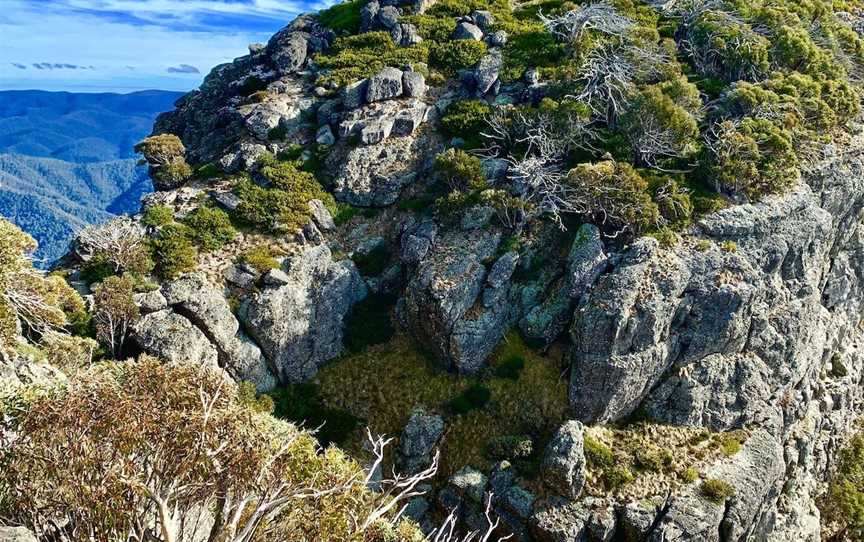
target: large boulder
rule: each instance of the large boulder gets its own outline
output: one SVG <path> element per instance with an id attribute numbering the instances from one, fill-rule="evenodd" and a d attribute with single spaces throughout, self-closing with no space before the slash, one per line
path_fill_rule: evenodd
<path id="1" fill-rule="evenodd" d="M 366 100 L 369 102 L 374 102 L 396 98 L 401 96 L 403 92 L 402 79 L 402 71 L 396 68 L 390 67 L 386 67 L 371 77 L 369 78 L 366 93 Z"/>
<path id="2" fill-rule="evenodd" d="M 409 420 L 400 437 L 397 459 L 401 470 L 407 474 L 413 474 L 421 471 L 429 467 L 432 461 L 435 448 L 444 432 L 444 421 L 440 415 L 427 413 L 423 408 L 416 408 L 411 414 Z"/>
<path id="3" fill-rule="evenodd" d="M 300 70 L 304 65 L 307 58 L 309 46 L 309 35 L 304 33 L 295 31 L 277 33 L 270 41 L 268 45 L 268 50 L 270 57 L 280 74 L 285 75 L 291 74 Z"/>
<path id="4" fill-rule="evenodd" d="M 490 52 L 482 57 L 473 71 L 473 79 L 477 96 L 483 96 L 493 89 L 499 78 L 499 74 L 503 66 L 503 57 L 500 49 L 492 49 Z"/>
<path id="5" fill-rule="evenodd" d="M 259 391 L 267 391 L 275 387 L 276 382 L 260 349 L 246 336 L 223 294 L 199 274 L 185 276 L 163 286 L 162 292 L 168 304 L 176 312 L 186 318 L 201 330 L 218 352 L 220 365 L 237 380 L 253 382 Z"/>
<path id="6" fill-rule="evenodd" d="M 426 247 L 426 254 L 407 284 L 402 309 L 402 317 L 412 334 L 438 357 L 446 367 L 465 373 L 474 373 L 482 367 L 488 356 L 503 336 L 512 317 L 510 304 L 505 302 L 510 292 L 510 281 L 502 281 L 497 287 L 487 283 L 487 270 L 483 262 L 494 255 L 501 239 L 501 233 L 490 230 L 473 230 L 469 232 L 451 232 L 436 241 L 434 246 Z M 425 244 L 424 238 L 411 233 L 406 239 Z"/>
<path id="7" fill-rule="evenodd" d="M 198 363 L 218 366 L 218 352 L 208 339 L 204 333 L 185 317 L 168 309 L 145 315 L 132 326 L 131 337 L 141 350 L 168 362 L 177 363 Z"/>
<path id="8" fill-rule="evenodd" d="M 285 279 L 266 286 L 244 303 L 241 312 L 245 326 L 272 364 L 280 381 L 287 383 L 305 381 L 314 375 L 322 364 L 337 356 L 342 350 L 344 320 L 354 304 L 366 296 L 366 288 L 354 264 L 350 260 L 334 261 L 326 244 L 302 247 L 298 253 L 288 257 L 283 265 Z"/>
<path id="9" fill-rule="evenodd" d="M 583 426 L 580 421 L 572 420 L 562 425 L 556 432 L 544 452 L 542 467 L 544 481 L 555 491 L 562 495 L 572 498 L 578 497 L 581 492 L 585 482 L 586 466 L 584 451 L 584 441 Z"/>
<path id="10" fill-rule="evenodd" d="M 472 23 L 468 22 L 460 22 L 457 26 L 453 34 L 453 38 L 459 40 L 472 40 L 479 41 L 483 39 L 483 32 L 479 27 Z"/>

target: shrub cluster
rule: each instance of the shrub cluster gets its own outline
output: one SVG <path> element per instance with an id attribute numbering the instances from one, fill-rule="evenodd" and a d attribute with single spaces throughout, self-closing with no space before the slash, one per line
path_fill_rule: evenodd
<path id="1" fill-rule="evenodd" d="M 235 216 L 244 223 L 272 232 L 288 232 L 297 230 L 307 223 L 311 216 L 311 212 L 308 202 L 313 199 L 323 200 L 328 207 L 335 207 L 332 196 L 323 189 L 313 174 L 302 170 L 293 162 L 283 161 L 261 167 L 260 174 L 266 187 L 255 183 L 248 178 L 241 178 L 234 188 L 234 192 L 240 199 L 240 203 L 235 212 Z"/>

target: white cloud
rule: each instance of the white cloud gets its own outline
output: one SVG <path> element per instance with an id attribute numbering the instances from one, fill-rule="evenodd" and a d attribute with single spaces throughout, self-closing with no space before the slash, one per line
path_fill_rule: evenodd
<path id="1" fill-rule="evenodd" d="M 212 67 L 247 53 L 248 43 L 266 41 L 271 34 L 290 21 L 296 13 L 319 7 L 303 8 L 303 2 L 281 2 L 273 0 L 255 0 L 251 6 L 230 2 L 195 0 L 61 0 L 45 10 L 46 4 L 22 0 L 5 0 L 0 22 L 0 88 L 134 89 L 147 88 L 192 89 Z M 30 65 L 44 62 L 92 66 L 94 70 L 21 70 L 13 64 Z M 230 25 L 200 29 L 177 23 L 201 22 L 213 14 L 233 17 Z M 170 66 L 195 65 L 202 73 L 166 73 Z M 243 27 L 243 18 L 257 18 L 252 31 Z M 272 19 L 272 28 L 262 29 L 262 16 Z M 76 9 L 99 11 L 95 13 L 75 12 Z M 142 24 L 131 17 L 154 23 Z M 171 25 L 165 23 L 167 16 L 173 21 Z"/>

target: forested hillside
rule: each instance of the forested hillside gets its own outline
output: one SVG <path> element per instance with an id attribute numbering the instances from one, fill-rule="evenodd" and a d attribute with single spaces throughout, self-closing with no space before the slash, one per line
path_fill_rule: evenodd
<path id="1" fill-rule="evenodd" d="M 36 238 L 39 244 L 36 256 L 37 264 L 47 266 L 64 252 L 72 235 L 86 225 L 103 222 L 112 215 L 137 211 L 141 195 L 153 190 L 145 170 L 137 167 L 133 149 L 135 143 L 148 133 L 157 114 L 171 108 L 180 93 L 161 91 L 149 91 L 126 94 L 92 94 L 34 91 L 2 91 L 0 95 L 0 215 L 5 216 Z"/>

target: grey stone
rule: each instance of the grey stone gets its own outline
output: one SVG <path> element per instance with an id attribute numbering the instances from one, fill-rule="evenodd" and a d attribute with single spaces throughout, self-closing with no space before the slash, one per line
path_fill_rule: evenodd
<path id="1" fill-rule="evenodd" d="M 323 231 L 331 231 L 337 228 L 330 212 L 322 201 L 317 199 L 309 200 L 309 205 L 313 220 L 319 229 Z"/>
<path id="2" fill-rule="evenodd" d="M 503 59 L 500 50 L 493 49 L 481 58 L 473 72 L 473 77 L 477 96 L 484 96 L 492 89 L 498 81 L 499 73 L 503 66 Z"/>
<path id="3" fill-rule="evenodd" d="M 391 6 L 384 6 L 377 12 L 377 19 L 380 25 L 387 29 L 392 29 L 397 25 L 400 14 L 398 8 Z"/>
<path id="4" fill-rule="evenodd" d="M 276 383 L 260 350 L 240 329 L 240 324 L 222 293 L 208 283 L 202 275 L 192 274 L 163 285 L 162 292 L 172 309 L 187 319 L 199 329 L 217 351 L 219 364 L 229 372 L 235 379 L 253 382 L 259 391 L 268 391 L 274 387 Z"/>
<path id="5" fill-rule="evenodd" d="M 276 34 L 270 41 L 267 46 L 270 57 L 272 61 L 282 75 L 292 74 L 300 70 L 305 63 L 308 52 L 308 35 L 300 32 L 289 31 L 285 33 L 281 32 Z"/>
<path id="6" fill-rule="evenodd" d="M 421 98 L 425 95 L 426 89 L 426 85 L 424 76 L 421 73 L 412 71 L 405 71 L 402 76 L 402 82 L 404 93 L 407 97 Z"/>
<path id="7" fill-rule="evenodd" d="M 579 421 L 571 420 L 562 425 L 555 434 L 545 450 L 542 464 L 543 480 L 554 490 L 565 496 L 576 498 L 581 493 L 585 480 L 586 468 L 583 444 L 583 426 Z"/>
<path id="8" fill-rule="evenodd" d="M 403 91 L 402 80 L 402 71 L 396 68 L 390 67 L 386 67 L 371 77 L 370 76 L 366 92 L 366 101 L 370 102 L 374 102 L 396 98 L 402 95 Z"/>
<path id="9" fill-rule="evenodd" d="M 291 278 L 282 269 L 271 269 L 263 276 L 263 281 L 266 286 L 278 287 L 291 283 Z"/>
<path id="10" fill-rule="evenodd" d="M 470 467 L 463 467 L 448 480 L 448 484 L 461 496 L 469 502 L 475 505 L 485 505 L 485 493 L 488 480 L 482 473 Z"/>
<path id="11" fill-rule="evenodd" d="M 317 130 L 315 139 L 317 143 L 322 145 L 329 146 L 333 145 L 335 142 L 335 137 L 330 126 L 328 125 L 323 125 Z"/>
<path id="12" fill-rule="evenodd" d="M 599 229 L 591 224 L 584 224 L 578 229 L 570 250 L 568 258 L 568 295 L 573 298 L 579 299 L 597 280 L 606 269 L 608 264 L 608 259 L 604 251 L 604 247 Z"/>
<path id="13" fill-rule="evenodd" d="M 381 7 L 378 1 L 373 0 L 367 3 L 361 10 L 361 32 L 367 32 L 374 29 L 377 25 L 377 17 Z"/>
<path id="14" fill-rule="evenodd" d="M 363 79 L 363 80 L 345 85 L 340 92 L 340 95 L 344 108 L 349 110 L 358 108 L 365 104 L 368 86 L 368 79 Z"/>
<path id="15" fill-rule="evenodd" d="M 590 517 L 590 511 L 579 503 L 568 501 L 559 497 L 550 497 L 535 504 L 535 511 L 531 518 L 531 533 L 538 542 L 586 542 L 587 528 Z"/>
<path id="16" fill-rule="evenodd" d="M 502 506 L 509 512 L 518 518 L 519 520 L 526 521 L 532 516 L 535 497 L 532 493 L 518 486 L 511 486 L 502 496 Z"/>
<path id="17" fill-rule="evenodd" d="M 343 320 L 353 305 L 366 296 L 366 288 L 355 266 L 350 260 L 335 262 L 327 245 L 323 244 L 305 248 L 287 259 L 283 266 L 290 282 L 266 288 L 252 296 L 243 312 L 245 326 L 274 366 L 281 382 L 301 382 L 313 376 L 322 364 L 337 356 L 342 351 Z"/>
<path id="18" fill-rule="evenodd" d="M 239 207 L 241 200 L 237 195 L 232 192 L 218 192 L 212 194 L 213 200 L 221 207 L 230 211 L 235 211 Z"/>
<path id="19" fill-rule="evenodd" d="M 218 367 L 218 353 L 201 330 L 196 327 L 186 318 L 168 309 L 147 314 L 140 319 L 132 326 L 131 335 L 134 342 L 145 352 L 171 363 L 198 363 Z"/>
<path id="20" fill-rule="evenodd" d="M 642 542 L 646 537 L 655 521 L 659 512 L 658 504 L 651 501 L 638 501 L 626 504 L 619 512 L 618 527 L 621 534 L 621 539 L 625 542 Z"/>
<path id="21" fill-rule="evenodd" d="M 488 43 L 490 47 L 495 47 L 500 48 L 504 47 L 507 43 L 508 39 L 508 35 L 504 30 L 499 30 L 492 33 L 487 36 Z"/>
<path id="22" fill-rule="evenodd" d="M 239 267 L 241 266 L 233 265 L 226 268 L 223 272 L 223 276 L 227 282 L 244 289 L 252 287 L 257 279 L 256 275 L 248 272 Z"/>
<path id="23" fill-rule="evenodd" d="M 392 28 L 390 31 L 391 37 L 395 43 L 403 47 L 407 47 L 421 43 L 423 40 L 417 28 L 413 24 L 407 23 L 400 23 Z"/>
<path id="24" fill-rule="evenodd" d="M 422 261 L 435 242 L 438 229 L 436 224 L 431 219 L 420 223 L 406 231 L 402 235 L 400 257 L 403 262 L 410 264 L 416 264 Z"/>
<path id="25" fill-rule="evenodd" d="M 471 17 L 478 27 L 484 31 L 487 31 L 494 23 L 494 18 L 491 12 L 486 10 L 477 10 L 472 13 Z"/>
<path id="26" fill-rule="evenodd" d="M 143 293 L 138 293 L 134 295 L 134 300 L 139 309 L 142 314 L 146 314 L 159 311 L 167 308 L 168 302 L 158 289 Z"/>
<path id="27" fill-rule="evenodd" d="M 499 461 L 493 468 L 490 474 L 489 481 L 489 489 L 496 495 L 504 495 L 515 482 L 516 475 L 513 467 L 509 461 Z"/>
<path id="28" fill-rule="evenodd" d="M 461 222 L 461 228 L 464 230 L 473 230 L 483 228 L 487 226 L 494 215 L 494 210 L 490 206 L 480 205 L 475 205 L 464 211 Z"/>
<path id="29" fill-rule="evenodd" d="M 454 31 L 453 38 L 459 40 L 472 40 L 479 41 L 483 39 L 483 32 L 480 28 L 473 24 L 468 22 L 460 22 Z"/>
<path id="30" fill-rule="evenodd" d="M 481 312 L 468 312 L 482 294 L 485 285 L 486 271 L 482 261 L 494 254 L 501 238 L 501 233 L 484 230 L 474 230 L 469 232 L 451 232 L 439 239 L 425 257 L 409 280 L 405 290 L 404 317 L 413 336 L 431 350 L 445 366 L 466 373 L 473 373 L 480 369 L 503 335 L 509 320 L 509 307 L 506 303 Z"/>
<path id="31" fill-rule="evenodd" d="M 406 426 L 403 431 L 399 441 L 398 462 L 401 470 L 407 474 L 415 474 L 429 467 L 436 447 L 444 431 L 444 422 L 442 417 L 436 414 L 427 413 L 424 409 L 418 407 L 413 410 Z"/>
<path id="32" fill-rule="evenodd" d="M 487 277 L 487 283 L 494 288 L 499 288 L 509 281 L 515 270 L 519 260 L 519 254 L 513 251 L 509 251 L 500 257 L 492 266 Z"/>

